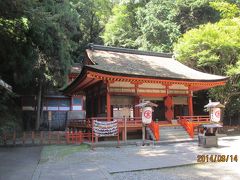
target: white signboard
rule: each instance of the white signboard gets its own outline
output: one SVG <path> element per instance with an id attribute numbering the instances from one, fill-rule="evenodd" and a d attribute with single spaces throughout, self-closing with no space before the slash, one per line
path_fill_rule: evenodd
<path id="1" fill-rule="evenodd" d="M 212 108 L 211 110 L 211 114 L 210 118 L 211 116 L 211 121 L 215 122 L 219 122 L 221 117 L 221 112 L 220 108 Z"/>
<path id="2" fill-rule="evenodd" d="M 145 124 L 150 124 L 152 120 L 152 108 L 150 107 L 143 107 L 142 114 L 142 122 Z"/>
<path id="3" fill-rule="evenodd" d="M 93 129 L 94 132 L 96 136 L 103 137 L 113 136 L 117 136 L 118 134 L 118 124 L 117 120 L 109 121 L 100 121 L 94 120 Z"/>

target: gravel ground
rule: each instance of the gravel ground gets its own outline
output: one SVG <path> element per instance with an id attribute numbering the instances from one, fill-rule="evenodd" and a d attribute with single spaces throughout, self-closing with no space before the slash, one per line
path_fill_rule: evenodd
<path id="1" fill-rule="evenodd" d="M 213 164 L 209 163 L 209 164 L 205 163 L 207 164 L 200 164 L 184 166 L 180 167 L 170 168 L 155 170 L 149 170 L 141 171 L 129 172 L 112 174 L 112 178 L 115 180 L 149 180 L 147 179 L 156 180 L 191 180 L 189 179 L 198 180 L 209 180 L 214 180 L 218 179 L 223 180 L 239 180 L 240 178 L 240 163 L 217 163 Z"/>

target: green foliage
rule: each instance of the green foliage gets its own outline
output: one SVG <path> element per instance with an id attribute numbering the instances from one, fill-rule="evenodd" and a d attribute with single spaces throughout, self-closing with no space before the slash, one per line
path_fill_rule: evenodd
<path id="1" fill-rule="evenodd" d="M 159 1 L 155 0 L 157 1 L 150 1 L 144 8 L 138 9 L 137 16 L 137 21 L 141 34 L 136 40 L 137 45 L 141 48 L 139 49 L 148 50 L 162 52 L 167 52 L 171 51 L 171 49 L 173 42 L 175 42 L 177 38 L 180 34 L 179 27 L 175 21 L 174 20 L 175 17 L 177 12 L 176 11 L 176 6 L 174 2 L 175 1 L 171 1 L 165 0 L 164 1 L 160 0 Z"/>
<path id="2" fill-rule="evenodd" d="M 212 24 L 209 23 L 205 25 L 203 25 L 196 29 L 193 29 L 184 34 L 178 41 L 178 42 L 174 47 L 174 53 L 177 59 L 193 67 L 197 67 L 199 69 L 206 72 L 210 72 L 215 74 L 229 76 L 229 79 L 225 86 L 213 88 L 209 90 L 209 96 L 214 100 L 219 101 L 227 106 L 236 107 L 235 110 L 227 111 L 229 108 L 225 110 L 226 117 L 230 117 L 235 114 L 232 112 L 237 112 L 239 102 L 237 102 L 240 94 L 240 55 L 240 18 L 235 18 L 233 19 L 221 19 L 218 23 Z"/>
<path id="3" fill-rule="evenodd" d="M 231 18 L 238 17 L 240 14 L 240 9 L 239 9 L 237 4 L 230 3 L 223 0 L 220 0 L 216 1 L 210 2 L 210 6 L 212 7 L 218 11 L 219 11 L 222 18 Z"/>
<path id="4" fill-rule="evenodd" d="M 78 49 L 76 52 L 78 55 L 82 53 L 88 43 L 95 43 L 100 44 L 102 43 L 102 39 L 100 36 L 104 29 L 105 25 L 108 20 L 108 19 L 111 14 L 111 10 L 113 5 L 110 0 L 71 0 L 72 7 L 78 12 L 77 16 L 79 20 L 79 30 L 78 35 L 74 36 L 78 39 Z"/>
<path id="5" fill-rule="evenodd" d="M 136 23 L 137 19 L 136 18 L 136 13 L 137 9 L 141 7 L 145 3 L 137 2 L 137 3 L 130 1 L 131 2 L 126 2 L 122 4 L 117 4 L 113 7 L 112 12 L 113 16 L 110 16 L 109 20 L 105 26 L 105 30 L 102 36 L 103 40 L 106 45 L 116 46 L 133 48 L 137 47 L 135 43 L 135 41 L 139 35 L 139 32 L 138 27 Z"/>
<path id="6" fill-rule="evenodd" d="M 175 19 L 175 20 L 180 27 L 180 30 L 182 34 L 189 30 L 193 28 L 195 28 L 202 24 L 206 24 L 206 23 L 210 22 L 214 23 L 221 19 L 220 18 L 219 13 L 209 4 L 213 1 L 209 0 L 176 0 L 176 8 L 177 13 Z"/>
<path id="7" fill-rule="evenodd" d="M 219 13 L 209 5 L 210 0 L 176 0 L 172 1 L 166 0 L 153 0 L 151 1 L 126 1 L 123 3 L 116 4 L 113 9 L 113 13 L 105 27 L 105 30 L 103 35 L 104 43 L 107 45 L 119 46 L 135 48 L 146 50 L 162 52 L 171 52 L 173 43 L 177 41 L 178 37 L 189 29 L 208 22 L 215 22 L 219 20 Z"/>
<path id="8" fill-rule="evenodd" d="M 0 97 L 1 95 L 0 102 L 0 136 L 4 133 L 8 132 L 12 132 L 15 130 L 19 129 L 21 126 L 20 108 L 13 99 L 15 96 L 14 94 L 10 93 L 1 87 L 0 88 Z"/>
<path id="9" fill-rule="evenodd" d="M 23 94 L 36 94 L 42 92 L 40 87 L 43 87 L 43 92 L 53 88 L 58 88 L 62 86 L 66 83 L 68 71 L 72 62 L 79 62 L 83 48 L 90 42 L 101 43 L 100 35 L 111 11 L 111 4 L 109 0 L 40 0 L 16 0 L 14 1 L 0 1 L 0 57 L 1 61 L 0 68 L 0 77 L 13 86 L 14 93 Z"/>
<path id="10" fill-rule="evenodd" d="M 180 38 L 178 42 L 175 46 L 174 52 L 177 59 L 192 66 L 195 66 L 209 72 L 221 75 L 229 75 L 234 73 L 239 67 L 238 61 L 240 60 L 239 56 L 240 50 L 240 18 L 234 19 L 224 19 L 214 24 L 208 24 L 200 26 L 198 29 L 193 29 L 189 31 Z"/>

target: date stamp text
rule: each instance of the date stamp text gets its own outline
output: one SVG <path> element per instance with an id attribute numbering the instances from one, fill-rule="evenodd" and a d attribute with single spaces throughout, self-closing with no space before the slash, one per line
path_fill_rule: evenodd
<path id="1" fill-rule="evenodd" d="M 213 163 L 218 162 L 216 163 L 223 162 L 238 162 L 238 155 L 220 155 L 222 154 L 218 155 L 209 155 L 203 154 L 205 155 L 197 155 L 197 162 L 200 163 L 205 163 L 209 162 L 210 163 L 215 162 Z"/>

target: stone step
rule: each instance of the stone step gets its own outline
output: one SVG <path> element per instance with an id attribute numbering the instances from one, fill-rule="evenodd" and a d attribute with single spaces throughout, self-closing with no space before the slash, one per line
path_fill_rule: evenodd
<path id="1" fill-rule="evenodd" d="M 161 126 L 158 128 L 163 129 L 185 129 L 181 126 Z"/>
<path id="2" fill-rule="evenodd" d="M 164 135 L 164 137 L 171 136 L 188 136 L 188 133 L 184 133 L 180 134 L 161 134 L 159 135 L 163 137 Z"/>
<path id="3" fill-rule="evenodd" d="M 160 129 L 159 132 L 167 132 L 165 133 L 170 132 L 183 132 L 187 130 L 183 129 L 178 129 L 166 130 Z"/>
<path id="4" fill-rule="evenodd" d="M 187 134 L 171 134 L 165 135 L 161 134 L 163 135 L 160 134 L 160 137 L 173 137 L 171 136 L 178 137 L 185 137 L 190 135 Z"/>
<path id="5" fill-rule="evenodd" d="M 160 131 L 159 129 L 160 135 L 160 139 L 161 141 L 170 140 L 189 139 L 189 135 L 185 129 L 181 126 L 171 126 L 169 127 L 160 127 Z"/>
<path id="6" fill-rule="evenodd" d="M 182 138 L 189 138 L 189 135 L 185 135 L 183 136 L 160 136 L 160 139 L 166 139 L 177 138 L 175 139 Z"/>

